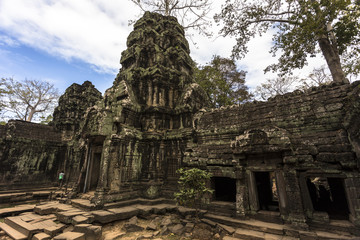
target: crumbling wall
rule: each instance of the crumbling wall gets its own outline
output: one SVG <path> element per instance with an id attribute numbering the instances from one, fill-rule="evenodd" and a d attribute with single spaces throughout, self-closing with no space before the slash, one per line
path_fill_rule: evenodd
<path id="1" fill-rule="evenodd" d="M 188 142 L 184 162 L 186 166 L 195 166 L 209 170 L 214 176 L 231 178 L 237 180 L 237 190 L 236 206 L 238 215 L 258 214 L 260 208 L 256 177 L 257 172 L 273 172 L 276 179 L 277 189 L 280 198 L 278 206 L 282 219 L 300 225 L 308 220 L 319 221 L 308 193 L 307 180 L 317 178 L 335 178 L 344 183 L 344 187 L 349 204 L 350 218 L 357 224 L 359 220 L 358 201 L 354 195 L 360 193 L 359 189 L 355 190 L 354 182 L 360 183 L 358 150 L 359 132 L 359 121 L 360 83 L 356 82 L 350 85 L 339 85 L 335 84 L 311 89 L 304 93 L 299 91 L 275 97 L 266 102 L 257 102 L 200 112 L 194 117 L 196 142 Z"/>
<path id="2" fill-rule="evenodd" d="M 53 185 L 56 181 L 57 173 L 65 152 L 66 147 L 61 138 L 61 134 L 51 126 L 44 125 L 17 120 L 10 120 L 3 128 L 3 132 L 1 140 L 0 169 L 0 176 L 1 188 L 16 187 L 31 187 Z"/>

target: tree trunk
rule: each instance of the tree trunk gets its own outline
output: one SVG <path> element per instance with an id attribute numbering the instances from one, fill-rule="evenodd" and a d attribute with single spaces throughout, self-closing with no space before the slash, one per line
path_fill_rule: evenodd
<path id="1" fill-rule="evenodd" d="M 328 38 L 324 37 L 318 40 L 319 45 L 325 59 L 329 68 L 334 82 L 345 83 L 349 83 L 349 82 L 345 77 L 345 75 L 342 69 L 339 55 L 337 50 L 336 47 L 332 45 Z"/>
<path id="2" fill-rule="evenodd" d="M 30 112 L 26 120 L 26 121 L 31 122 L 34 114 L 35 113 L 35 109 L 33 108 L 31 108 Z"/>

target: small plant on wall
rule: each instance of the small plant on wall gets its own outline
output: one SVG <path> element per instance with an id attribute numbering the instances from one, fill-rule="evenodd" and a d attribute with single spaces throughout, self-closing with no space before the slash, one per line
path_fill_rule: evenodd
<path id="1" fill-rule="evenodd" d="M 212 194 L 214 190 L 212 190 L 207 187 L 207 183 L 213 175 L 205 171 L 197 168 L 193 168 L 186 170 L 182 168 L 176 171 L 180 174 L 178 182 L 179 186 L 179 192 L 174 193 L 175 199 L 179 205 L 188 207 L 195 208 L 196 212 L 196 218 L 198 218 L 198 213 L 202 203 L 203 197 L 207 194 Z"/>

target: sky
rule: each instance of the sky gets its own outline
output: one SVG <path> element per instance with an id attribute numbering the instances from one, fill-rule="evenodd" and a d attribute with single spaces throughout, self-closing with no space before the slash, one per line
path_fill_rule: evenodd
<path id="1" fill-rule="evenodd" d="M 16 80 L 35 79 L 52 82 L 61 93 L 73 83 L 82 83 L 87 80 L 91 81 L 103 94 L 107 88 L 111 87 L 115 77 L 121 67 L 120 62 L 121 52 L 126 49 L 126 40 L 132 29 L 128 22 L 139 18 L 141 13 L 137 6 L 129 0 L 0 0 L 0 77 L 7 78 L 11 77 Z M 272 73 L 264 74 L 265 67 L 277 61 L 269 52 L 271 45 L 271 32 L 250 41 L 249 46 L 249 52 L 245 58 L 236 62 L 239 69 L 247 71 L 246 84 L 252 91 L 256 86 L 277 75 Z M 194 33 L 193 41 L 197 43 L 196 46 L 190 43 L 191 56 L 198 64 L 203 65 L 211 61 L 213 55 L 218 55 L 222 57 L 230 57 L 235 40 L 229 37 L 225 38 L 218 35 L 219 27 L 213 24 L 212 31 L 216 34 L 212 39 Z M 321 57 L 310 60 L 308 67 L 294 74 L 306 75 L 312 70 L 314 66 L 318 67 L 326 63 Z M 209 18 L 221 11 L 221 6 L 226 0 L 214 0 Z"/>

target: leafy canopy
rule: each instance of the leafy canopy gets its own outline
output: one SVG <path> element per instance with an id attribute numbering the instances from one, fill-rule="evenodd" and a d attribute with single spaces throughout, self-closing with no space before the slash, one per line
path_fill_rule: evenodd
<path id="1" fill-rule="evenodd" d="M 203 170 L 196 168 L 186 170 L 181 168 L 177 171 L 180 175 L 178 182 L 179 186 L 179 192 L 174 193 L 175 199 L 177 203 L 184 206 L 196 208 L 196 212 L 198 212 L 203 196 L 207 194 L 211 194 L 213 191 L 206 186 L 208 182 L 212 176 L 211 174 Z"/>
<path id="2" fill-rule="evenodd" d="M 271 51 L 274 55 L 281 48 L 282 53 L 277 64 L 270 65 L 264 71 L 277 71 L 283 75 L 290 73 L 295 68 L 301 68 L 307 64 L 307 56 L 313 57 L 321 51 L 325 58 L 334 80 L 338 81 L 342 81 L 341 68 L 339 56 L 348 56 L 350 52 L 354 54 L 352 59 L 347 59 L 343 65 L 345 73 L 359 74 L 360 68 L 359 56 L 360 50 L 360 24 L 359 20 L 360 14 L 360 0 L 354 0 L 256 0 L 252 1 L 246 0 L 227 0 L 220 13 L 214 16 L 217 22 L 224 21 L 224 26 L 220 32 L 224 35 L 236 36 L 236 44 L 233 49 L 233 56 L 237 58 L 243 57 L 248 51 L 247 44 L 254 36 L 262 34 L 272 29 L 274 30 L 273 41 L 273 46 Z M 337 70 L 339 75 L 335 74 Z"/>
<path id="3" fill-rule="evenodd" d="M 195 71 L 195 80 L 205 91 L 208 95 L 211 101 L 212 107 L 218 107 L 230 105 L 235 104 L 239 104 L 251 99 L 252 95 L 248 92 L 248 88 L 245 84 L 246 71 L 238 71 L 235 63 L 233 59 L 224 58 L 215 55 L 209 65 L 201 66 Z"/>

